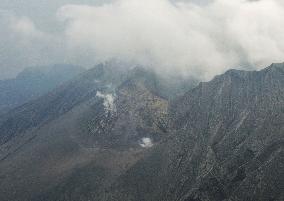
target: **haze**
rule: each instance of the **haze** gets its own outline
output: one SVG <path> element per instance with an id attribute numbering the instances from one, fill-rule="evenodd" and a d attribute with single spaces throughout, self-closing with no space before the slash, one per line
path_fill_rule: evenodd
<path id="1" fill-rule="evenodd" d="M 284 6 L 282 1 L 278 0 L 247 1 L 241 0 L 189 1 L 149 0 L 134 0 L 98 1 L 84 0 L 51 0 L 47 1 L 29 0 L 0 0 L 0 79 L 12 77 L 28 66 L 43 65 L 58 63 L 70 63 L 90 67 L 98 63 L 114 59 L 150 67 L 161 73 L 174 73 L 186 76 L 190 75 L 205 80 L 230 68 L 249 69 L 259 69 L 273 62 L 282 62 L 284 57 Z"/>

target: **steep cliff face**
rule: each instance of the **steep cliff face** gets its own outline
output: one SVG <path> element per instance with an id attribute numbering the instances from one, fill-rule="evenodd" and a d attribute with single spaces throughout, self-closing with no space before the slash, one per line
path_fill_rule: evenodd
<path id="1" fill-rule="evenodd" d="M 152 73 L 136 68 L 129 72 L 104 65 L 100 65 L 93 69 L 44 96 L 2 116 L 0 123 L 1 131 L 0 140 L 1 144 L 0 149 L 1 200 L 65 200 L 80 200 L 96 195 L 113 182 L 116 178 L 139 160 L 147 150 L 156 144 L 166 135 L 167 125 L 168 101 L 160 96 L 157 77 Z"/>
<path id="2" fill-rule="evenodd" d="M 0 117 L 0 200 L 7 201 L 87 201 L 91 200 L 106 201 L 215 201 L 270 200 L 279 201 L 283 200 L 284 173 L 283 169 L 284 159 L 284 64 L 275 64 L 261 71 L 250 72 L 231 70 L 207 83 L 202 83 L 182 96 L 169 103 L 169 97 L 178 93 L 168 91 L 177 87 L 165 82 L 153 73 L 136 67 L 130 71 L 118 69 L 108 65 L 100 65 L 48 94 Z"/>
<path id="3" fill-rule="evenodd" d="M 172 104 L 170 111 L 172 118 L 171 136 L 153 149 L 150 153 L 133 167 L 111 188 L 108 200 L 178 200 L 182 201 L 233 200 L 283 200 L 284 173 L 283 169 L 284 127 L 284 64 L 275 64 L 259 72 L 248 72 L 231 70 L 207 83 L 202 83 Z"/>
<path id="4" fill-rule="evenodd" d="M 230 71 L 208 83 L 202 84 L 190 93 L 186 94 L 183 98 L 176 102 L 176 107 L 174 125 L 175 128 L 181 128 L 182 133 L 188 134 L 197 140 L 197 144 L 194 145 L 194 149 L 201 149 L 194 155 L 199 162 L 194 187 L 181 198 L 181 200 L 273 200 L 279 200 L 283 199 L 283 194 L 282 190 L 284 183 L 283 176 L 284 172 L 282 168 L 283 166 L 284 115 L 283 111 L 284 107 L 284 64 L 275 64 L 259 72 L 254 72 Z M 190 160 L 188 164 L 190 167 Z"/>

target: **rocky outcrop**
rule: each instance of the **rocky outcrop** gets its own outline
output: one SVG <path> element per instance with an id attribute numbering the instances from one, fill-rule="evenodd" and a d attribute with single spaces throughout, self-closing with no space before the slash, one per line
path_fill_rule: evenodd
<path id="1" fill-rule="evenodd" d="M 0 117 L 0 148 L 1 152 L 0 165 L 0 200 L 7 201 L 21 200 L 26 201 L 85 201 L 89 200 L 110 201 L 238 201 L 246 200 L 250 201 L 283 201 L 284 171 L 283 173 L 284 123 L 284 64 L 274 64 L 264 70 L 251 72 L 231 70 L 207 83 L 201 83 L 173 101 L 169 101 L 175 93 L 165 89 L 176 88 L 153 73 L 139 68 L 134 68 L 130 72 L 103 65 L 98 66 L 45 96 L 5 115 Z"/>
<path id="2" fill-rule="evenodd" d="M 168 118 L 168 101 L 159 95 L 156 75 L 136 67 L 129 72 L 106 65 L 100 65 L 77 78 L 63 85 L 50 93 L 15 110 L 1 117 L 0 124 L 1 131 L 0 138 L 0 178 L 0 200 L 7 200 L 67 200 L 75 200 L 86 199 L 91 196 L 99 194 L 105 188 L 140 159 L 148 149 L 160 141 L 167 134 Z M 94 181 L 89 180 L 92 177 Z"/>
<path id="3" fill-rule="evenodd" d="M 164 200 L 194 201 L 247 200 L 283 200 L 284 173 L 283 168 L 284 112 L 284 64 L 274 64 L 260 72 L 250 72 L 231 70 L 207 83 L 202 83 L 197 87 L 190 91 L 173 103 L 170 110 L 172 115 L 171 136 L 155 148 L 124 175 L 112 186 L 107 200 L 148 200 Z"/>

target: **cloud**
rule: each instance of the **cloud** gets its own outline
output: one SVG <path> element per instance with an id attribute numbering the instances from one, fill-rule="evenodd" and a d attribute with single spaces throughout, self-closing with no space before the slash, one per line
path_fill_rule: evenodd
<path id="1" fill-rule="evenodd" d="M 65 36 L 70 49 L 79 49 L 86 53 L 86 58 L 92 55 L 94 61 L 102 61 L 114 58 L 150 66 L 161 72 L 188 74 L 203 79 L 207 79 L 229 68 L 236 67 L 241 65 L 262 67 L 272 62 L 279 62 L 284 60 L 284 9 L 283 4 L 276 0 L 249 1 L 239 0 L 217 0 L 202 6 L 189 2 L 180 1 L 173 3 L 167 0 L 118 0 L 111 3 L 100 6 L 74 5 L 63 6 L 58 13 L 58 17 L 66 23 Z"/>
<path id="2" fill-rule="evenodd" d="M 32 20 L 26 17 L 22 16 L 17 16 L 11 12 L 2 10 L 0 10 L 0 27 L 2 27 L 0 30 L 0 71 L 1 69 L 0 79 L 13 76 L 24 68 L 28 66 L 39 65 L 43 65 L 55 62 L 61 60 L 61 56 L 63 55 L 58 53 L 64 50 L 59 46 L 60 41 L 58 36 L 53 35 L 40 31 L 35 25 Z"/>
<path id="3" fill-rule="evenodd" d="M 48 33 L 39 29 L 30 18 L 15 15 L 10 12 L 0 10 L 0 26 L 5 28 L 0 29 L 0 70 L 5 72 L 0 75 L 4 77 L 19 71 L 25 66 L 55 63 L 72 63 L 91 67 L 97 63 L 113 59 L 117 59 L 127 63 L 133 63 L 148 66 L 159 72 L 169 74 L 189 75 L 205 80 L 230 68 L 242 68 L 259 69 L 273 62 L 282 62 L 284 58 L 284 2 L 277 0 L 261 0 L 257 1 L 237 0 L 206 0 L 202 1 L 162 0 L 114 0 L 108 3 L 90 6 L 89 5 L 71 4 L 63 6 L 59 9 L 57 15 L 58 23 L 64 27 L 62 32 Z"/>

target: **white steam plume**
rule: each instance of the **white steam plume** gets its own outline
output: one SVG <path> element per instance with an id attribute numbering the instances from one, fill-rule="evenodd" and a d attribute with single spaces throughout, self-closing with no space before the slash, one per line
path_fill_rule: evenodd
<path id="1" fill-rule="evenodd" d="M 17 16 L 0 9 L 0 72 L 0 79 L 19 70 L 23 67 L 33 65 L 43 65 L 51 63 L 72 63 L 91 67 L 97 63 L 106 61 L 110 59 L 117 59 L 127 63 L 133 63 L 153 67 L 157 72 L 194 76 L 201 79 L 208 79 L 217 74 L 221 73 L 230 68 L 252 68 L 259 69 L 268 65 L 273 62 L 284 62 L 284 4 L 282 0 L 205 0 L 201 1 L 193 0 L 188 1 L 166 0 L 114 0 L 99 6 L 78 5 L 65 5 L 58 10 L 58 23 L 64 25 L 63 32 L 53 33 L 47 33 L 41 30 L 27 17 Z"/>
<path id="2" fill-rule="evenodd" d="M 207 79 L 227 69 L 241 65 L 262 67 L 271 63 L 284 61 L 284 7 L 282 1 L 272 0 L 251 1 L 239 0 L 216 0 L 206 5 L 200 6 L 192 3 L 180 2 L 173 3 L 168 0 L 119 0 L 100 6 L 74 5 L 67 5 L 61 8 L 58 13 L 59 18 L 66 22 L 66 38 L 71 49 L 83 49 L 91 55 L 98 61 L 104 61 L 114 57 L 124 61 L 137 63 L 153 67 L 157 70 L 163 72 L 187 74 Z"/>

